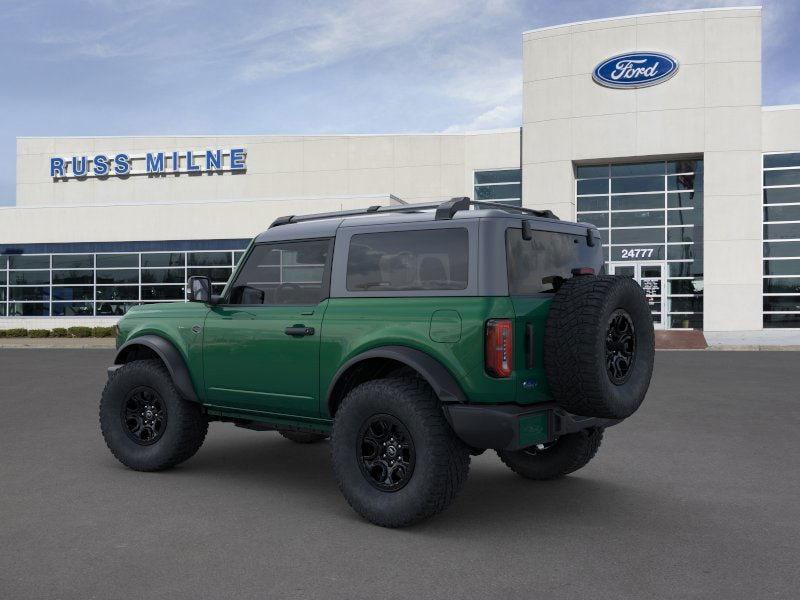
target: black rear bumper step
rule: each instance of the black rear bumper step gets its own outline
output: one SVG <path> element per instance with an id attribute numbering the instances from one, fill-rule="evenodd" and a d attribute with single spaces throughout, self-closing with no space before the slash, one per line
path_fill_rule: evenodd
<path id="1" fill-rule="evenodd" d="M 622 420 L 579 416 L 569 413 L 553 402 L 524 406 L 508 404 L 492 405 L 460 404 L 448 404 L 443 406 L 445 416 L 458 437 L 466 444 L 474 448 L 514 451 L 535 445 L 551 442 L 560 436 L 593 427 L 608 427 L 618 424 Z"/>

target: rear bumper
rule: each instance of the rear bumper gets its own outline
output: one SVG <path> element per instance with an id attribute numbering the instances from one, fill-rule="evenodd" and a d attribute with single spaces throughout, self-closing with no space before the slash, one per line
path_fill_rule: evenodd
<path id="1" fill-rule="evenodd" d="M 620 423 L 620 419 L 605 419 L 573 415 L 565 411 L 554 403 L 549 402 L 532 406 L 506 405 L 485 405 L 447 404 L 443 406 L 446 418 L 459 438 L 469 446 L 480 449 L 492 449 L 514 451 L 537 444 L 552 442 L 559 436 L 592 427 L 607 427 Z"/>

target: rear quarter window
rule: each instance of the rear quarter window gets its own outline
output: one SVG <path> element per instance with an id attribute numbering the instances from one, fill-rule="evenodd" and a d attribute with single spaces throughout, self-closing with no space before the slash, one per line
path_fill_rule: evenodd
<path id="1" fill-rule="evenodd" d="M 506 248 L 509 295 L 527 295 L 554 291 L 552 279 L 556 277 L 568 278 L 572 276 L 571 269 L 582 266 L 593 266 L 593 261 L 584 265 L 580 264 L 586 245 L 584 236 L 535 230 L 531 240 L 523 240 L 522 230 L 509 228 L 506 232 Z"/>
<path id="2" fill-rule="evenodd" d="M 346 285 L 348 291 L 409 291 L 464 290 L 468 283 L 468 254 L 469 246 L 468 231 L 463 228 L 441 228 L 428 230 L 397 231 L 357 234 L 350 239 L 347 264 Z"/>

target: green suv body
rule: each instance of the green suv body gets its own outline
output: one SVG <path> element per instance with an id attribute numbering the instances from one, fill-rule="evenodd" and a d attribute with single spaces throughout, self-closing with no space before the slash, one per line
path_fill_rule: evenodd
<path id="1" fill-rule="evenodd" d="M 604 429 L 635 412 L 644 397 L 652 368 L 652 326 L 645 299 L 634 281 L 602 275 L 603 256 L 599 232 L 591 225 L 560 221 L 549 214 L 455 199 L 437 206 L 409 205 L 304 217 L 283 217 L 252 241 L 221 295 L 214 295 L 206 278 L 189 278 L 189 303 L 163 303 L 135 307 L 119 322 L 118 351 L 101 404 L 101 426 L 113 453 L 127 465 L 144 471 L 167 467 L 191 456 L 200 447 L 209 421 L 227 421 L 250 429 L 279 431 L 293 441 L 312 442 L 330 437 L 335 471 L 345 497 L 360 514 L 379 525 L 403 526 L 445 508 L 465 480 L 470 455 L 494 448 L 513 470 L 534 480 L 561 476 L 584 465 L 595 453 Z"/>

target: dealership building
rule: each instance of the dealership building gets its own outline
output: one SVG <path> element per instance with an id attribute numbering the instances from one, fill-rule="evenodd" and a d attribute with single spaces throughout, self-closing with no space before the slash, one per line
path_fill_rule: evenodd
<path id="1" fill-rule="evenodd" d="M 208 275 L 221 288 L 249 240 L 279 216 L 464 196 L 550 210 L 563 219 L 593 223 L 601 229 L 608 272 L 634 276 L 648 292 L 657 328 L 769 334 L 800 327 L 800 106 L 762 106 L 762 13 L 759 7 L 683 11 L 622 17 L 542 28 L 523 33 L 523 122 L 514 129 L 447 134 L 210 136 L 18 138 L 16 206 L 0 208 L 0 328 L 110 324 L 135 303 L 184 300 L 187 275 Z"/>

